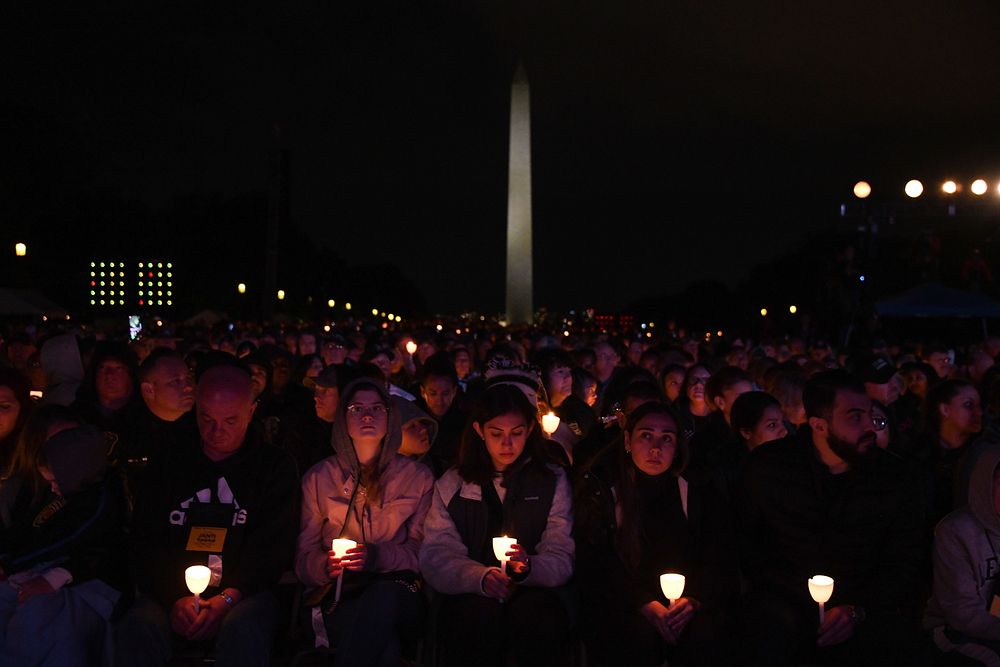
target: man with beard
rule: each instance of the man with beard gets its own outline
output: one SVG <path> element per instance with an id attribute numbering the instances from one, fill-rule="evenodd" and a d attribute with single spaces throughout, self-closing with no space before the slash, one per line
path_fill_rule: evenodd
<path id="1" fill-rule="evenodd" d="M 761 445 L 750 454 L 740 487 L 737 506 L 741 515 L 743 571 L 748 578 L 745 633 L 746 665 L 821 664 L 915 664 L 905 652 L 913 645 L 912 607 L 924 545 L 919 488 L 896 462 L 876 447 L 870 401 L 863 386 L 841 370 L 817 374 L 807 382 L 802 397 L 809 423 L 797 436 Z M 817 604 L 811 600 L 806 581 L 815 574 L 830 575 L 836 583 L 822 625 L 818 622 Z"/>

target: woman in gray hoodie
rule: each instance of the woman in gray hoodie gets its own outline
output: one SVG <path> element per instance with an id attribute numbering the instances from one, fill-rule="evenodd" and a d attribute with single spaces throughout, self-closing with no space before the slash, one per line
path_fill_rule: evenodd
<path id="1" fill-rule="evenodd" d="M 1000 448 L 994 448 L 982 454 L 974 467 L 968 492 L 968 505 L 949 513 L 935 528 L 933 593 L 925 612 L 924 627 L 929 630 L 937 647 L 944 652 L 958 652 L 983 664 L 1000 666 L 1000 599 L 997 585 L 1000 580 Z"/>
<path id="2" fill-rule="evenodd" d="M 313 612 L 313 627 L 317 634 L 317 645 L 336 645 L 338 665 L 399 665 L 401 638 L 414 638 L 421 628 L 423 597 L 420 591 L 418 552 L 423 538 L 424 520 L 432 500 L 433 477 L 427 466 L 397 452 L 402 438 L 400 413 L 382 384 L 363 377 L 347 385 L 337 409 L 332 436 L 333 455 L 313 466 L 302 479 L 302 513 L 295 568 L 299 579 L 309 587 L 318 605 Z M 330 545 L 334 538 L 347 538 L 359 543 L 342 558 L 335 558 Z M 334 585 L 341 578 L 341 599 L 335 603 Z"/>

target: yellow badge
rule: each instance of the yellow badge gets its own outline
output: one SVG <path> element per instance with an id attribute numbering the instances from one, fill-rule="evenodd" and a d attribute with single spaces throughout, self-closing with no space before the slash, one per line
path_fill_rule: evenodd
<path id="1" fill-rule="evenodd" d="M 191 530 L 186 548 L 189 551 L 202 551 L 216 553 L 222 553 L 227 532 L 226 528 L 192 526 Z"/>

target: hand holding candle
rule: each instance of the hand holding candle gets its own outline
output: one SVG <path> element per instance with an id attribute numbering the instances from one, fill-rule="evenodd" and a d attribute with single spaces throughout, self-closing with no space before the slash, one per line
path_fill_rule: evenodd
<path id="1" fill-rule="evenodd" d="M 823 575 L 816 575 L 808 579 L 808 586 L 810 594 L 815 602 L 819 603 L 819 617 L 820 625 L 823 625 L 825 614 L 825 603 L 831 598 L 834 585 L 834 581 L 831 577 Z"/>
<path id="2" fill-rule="evenodd" d="M 332 540 L 331 549 L 331 557 L 339 560 L 343 559 L 347 552 L 358 546 L 356 541 L 344 538 L 336 538 Z M 337 578 L 337 582 L 335 594 L 335 603 L 340 600 L 344 571 L 343 568 Z"/>
<path id="3" fill-rule="evenodd" d="M 517 544 L 517 539 L 504 537 L 494 537 L 492 541 L 494 553 L 495 557 L 500 561 L 500 570 L 506 573 L 506 564 L 510 559 L 506 552 L 510 551 L 512 546 Z"/>
<path id="4" fill-rule="evenodd" d="M 185 581 L 188 588 L 194 597 L 194 605 L 196 614 L 199 610 L 200 604 L 200 594 L 204 592 L 207 588 L 211 578 L 211 571 L 208 567 L 201 565 L 197 565 L 186 568 L 185 572 Z"/>
<path id="5" fill-rule="evenodd" d="M 660 580 L 661 588 L 665 596 L 672 606 L 682 596 L 685 585 L 685 579 L 684 575 L 673 573 L 665 573 L 660 576 Z"/>
<path id="6" fill-rule="evenodd" d="M 545 433 L 550 436 L 558 429 L 561 419 L 550 410 L 548 413 L 542 416 L 542 428 Z"/>

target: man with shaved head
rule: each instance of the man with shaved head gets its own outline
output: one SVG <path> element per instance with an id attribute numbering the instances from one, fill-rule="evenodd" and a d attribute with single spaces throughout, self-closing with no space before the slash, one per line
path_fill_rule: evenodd
<path id="1" fill-rule="evenodd" d="M 131 560 L 139 597 L 118 628 L 116 665 L 167 665 L 174 651 L 188 641 L 214 640 L 217 665 L 268 665 L 276 618 L 276 605 L 272 590 L 282 573 L 292 565 L 299 517 L 299 486 L 296 465 L 287 451 L 265 445 L 250 426 L 255 404 L 249 370 L 235 362 L 205 369 L 198 382 L 195 406 L 198 437 L 184 442 L 154 462 L 137 496 L 131 531 Z M 185 570 L 194 565 L 208 566 L 211 576 L 207 589 L 197 598 L 185 586 Z"/>

